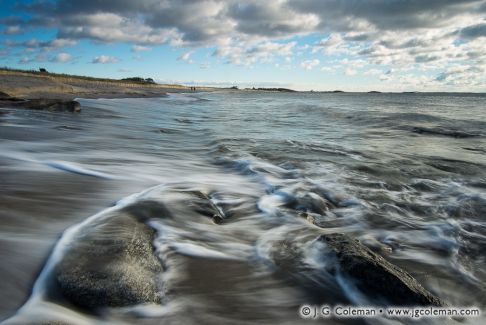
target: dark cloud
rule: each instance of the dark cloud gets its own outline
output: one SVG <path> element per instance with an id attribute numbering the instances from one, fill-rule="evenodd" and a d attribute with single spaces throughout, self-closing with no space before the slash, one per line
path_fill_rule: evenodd
<path id="1" fill-rule="evenodd" d="M 228 10 L 228 16 L 232 18 L 236 23 L 236 30 L 245 34 L 271 36 L 284 36 L 307 31 L 312 31 L 318 24 L 317 18 L 314 14 L 300 15 L 286 5 L 279 2 L 261 1 L 256 2 L 244 2 L 231 5 Z"/>
<path id="2" fill-rule="evenodd" d="M 484 5 L 484 1 L 480 0 L 369 0 L 365 1 L 355 0 L 290 0 L 289 5 L 301 12 L 310 12 L 318 14 L 321 18 L 323 27 L 349 29 L 353 27 L 353 19 L 360 19 L 370 23 L 380 29 L 387 30 L 424 28 L 436 27 L 448 24 L 450 19 L 465 12 L 472 12 L 479 9 L 480 5 Z M 343 22 L 343 17 L 351 17 L 352 19 L 348 20 Z"/>
<path id="3" fill-rule="evenodd" d="M 485 0 L 292 0 L 285 1 L 185 0 L 85 0 L 81 1 L 61 0 L 56 2 L 38 0 L 26 5 L 22 5 L 21 9 L 33 15 L 28 24 L 58 27 L 60 38 L 85 38 L 103 42 L 132 41 L 127 30 L 134 30 L 134 36 L 146 35 L 139 43 L 162 43 L 174 39 L 187 45 L 213 45 L 225 38 L 236 38 L 240 39 L 256 37 L 267 38 L 275 38 L 292 36 L 301 33 L 335 31 L 339 32 L 354 31 L 361 31 L 360 34 L 348 36 L 346 40 L 363 42 L 379 35 L 379 31 L 442 27 L 451 24 L 457 16 L 467 13 L 479 12 L 486 4 Z M 463 35 L 470 35 L 475 32 L 484 32 L 466 28 Z M 375 29 L 375 33 L 366 33 L 363 28 Z M 173 34 L 169 38 L 167 30 L 172 30 Z M 121 36 L 118 30 L 125 34 Z"/>
<path id="4" fill-rule="evenodd" d="M 23 18 L 19 16 L 17 16 L 11 15 L 13 16 L 0 17 L 0 24 L 7 25 L 16 25 L 20 24 L 24 22 Z"/>
<path id="5" fill-rule="evenodd" d="M 481 23 L 483 24 L 480 24 L 469 26 L 465 28 L 460 31 L 460 35 L 465 38 L 471 38 L 486 37 L 486 23 Z"/>

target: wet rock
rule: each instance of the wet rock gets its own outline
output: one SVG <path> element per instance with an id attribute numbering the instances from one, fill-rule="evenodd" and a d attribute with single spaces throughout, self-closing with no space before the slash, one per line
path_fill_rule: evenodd
<path id="1" fill-rule="evenodd" d="M 428 134 L 432 135 L 445 136 L 457 138 L 464 138 L 477 137 L 481 135 L 477 134 L 460 131 L 447 129 L 436 127 L 438 128 L 413 127 L 412 131 L 413 133 L 422 134 Z"/>
<path id="2" fill-rule="evenodd" d="M 46 99 L 28 99 L 28 100 L 11 97 L 7 94 L 0 92 L 0 107 L 22 108 L 27 109 L 38 110 L 42 110 L 54 112 L 81 112 L 81 107 L 79 102 L 72 100 Z"/>
<path id="3" fill-rule="evenodd" d="M 102 307 L 116 307 L 147 303 L 161 303 L 159 276 L 163 269 L 162 265 L 155 255 L 152 243 L 156 232 L 143 222 L 151 218 L 170 217 L 168 210 L 161 203 L 149 201 L 132 205 L 101 220 L 94 222 L 80 230 L 72 242 L 65 255 L 55 268 L 55 278 L 61 293 L 68 300 L 79 307 L 94 311 Z"/>
<path id="4" fill-rule="evenodd" d="M 190 191 L 189 193 L 193 195 L 194 199 L 190 201 L 190 206 L 197 212 L 205 216 L 210 217 L 215 224 L 221 224 L 224 222 L 225 216 L 221 210 L 213 201 L 210 196 L 200 191 Z"/>
<path id="5" fill-rule="evenodd" d="M 6 93 L 0 91 L 0 105 L 9 103 L 14 102 L 24 101 L 24 100 L 19 98 L 13 97 Z"/>
<path id="6" fill-rule="evenodd" d="M 0 92 L 0 100 L 2 100 L 10 98 L 11 96 L 6 93 L 5 93 L 1 91 Z"/>
<path id="7" fill-rule="evenodd" d="M 325 243 L 335 256 L 338 262 L 340 272 L 356 281 L 356 285 L 359 290 L 371 297 L 380 297 L 385 298 L 391 305 L 420 306 L 445 306 L 443 301 L 426 290 L 409 274 L 386 260 L 366 247 L 357 240 L 343 234 L 334 233 L 334 234 L 321 235 L 318 240 Z"/>
<path id="8" fill-rule="evenodd" d="M 299 211 L 319 214 L 324 215 L 332 208 L 332 204 L 320 196 L 314 193 L 310 192 L 302 196 L 299 196 L 293 200 L 289 200 L 286 206 L 294 209 Z"/>
<path id="9" fill-rule="evenodd" d="M 81 112 L 81 107 L 79 102 L 72 100 L 45 99 L 31 99 L 22 102 L 15 103 L 14 107 L 19 107 L 27 109 L 40 110 L 44 110 L 54 112 Z"/>

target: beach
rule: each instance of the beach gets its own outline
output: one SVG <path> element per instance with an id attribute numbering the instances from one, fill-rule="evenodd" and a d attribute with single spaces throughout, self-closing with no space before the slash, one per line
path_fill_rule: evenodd
<path id="1" fill-rule="evenodd" d="M 47 73 L 43 73 L 36 71 L 28 71 L 4 69 L 0 69 L 0 83 L 2 91 L 13 97 L 23 98 L 27 99 L 34 98 L 44 98 L 68 100 L 72 100 L 79 97 L 86 98 L 108 98 L 149 97 L 159 97 L 168 92 L 190 92 L 192 87 L 179 85 L 157 84 L 153 84 L 119 80 L 65 75 Z M 199 87 L 199 91 L 210 91 L 215 89 L 210 87 Z"/>

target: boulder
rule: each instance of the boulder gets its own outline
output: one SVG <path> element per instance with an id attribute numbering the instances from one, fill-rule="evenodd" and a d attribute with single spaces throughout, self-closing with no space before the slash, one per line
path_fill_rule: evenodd
<path id="1" fill-rule="evenodd" d="M 4 92 L 0 91 L 0 100 L 3 100 L 11 98 L 11 96 Z"/>
<path id="2" fill-rule="evenodd" d="M 9 102 L 15 102 L 24 101 L 24 100 L 19 98 L 13 97 L 8 94 L 4 92 L 0 91 L 0 107 L 3 102 L 11 103 Z"/>
<path id="3" fill-rule="evenodd" d="M 353 279 L 358 289 L 370 297 L 384 298 L 389 304 L 397 306 L 445 306 L 443 301 L 426 290 L 409 274 L 386 260 L 366 247 L 357 240 L 343 234 L 334 233 L 319 236 L 318 240 L 326 244 L 330 251 L 337 259 L 339 271 L 344 275 Z"/>
<path id="4" fill-rule="evenodd" d="M 72 100 L 45 99 L 32 99 L 21 102 L 17 102 L 14 107 L 19 107 L 28 109 L 39 110 L 44 110 L 54 112 L 80 112 L 81 110 L 80 103 L 76 101 Z"/>
<path id="5" fill-rule="evenodd" d="M 39 99 L 24 99 L 13 97 L 5 93 L 0 91 L 0 107 L 22 108 L 36 110 L 43 110 L 55 112 L 81 112 L 81 107 L 79 102 L 72 100 L 48 99 L 43 98 Z"/>
<path id="6" fill-rule="evenodd" d="M 163 268 L 159 260 L 154 253 L 154 248 L 152 244 L 156 232 L 144 223 L 151 218 L 170 217 L 170 213 L 161 203 L 153 201 L 146 201 L 134 204 L 109 216 L 98 219 L 80 229 L 55 269 L 55 279 L 62 295 L 70 302 L 79 307 L 94 311 L 102 307 L 117 307 L 148 303 L 160 303 L 161 299 L 159 278 Z"/>

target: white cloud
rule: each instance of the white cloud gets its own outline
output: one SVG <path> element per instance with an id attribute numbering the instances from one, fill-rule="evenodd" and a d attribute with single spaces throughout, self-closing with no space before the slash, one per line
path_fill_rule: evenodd
<path id="1" fill-rule="evenodd" d="M 350 76 L 355 76 L 357 73 L 357 71 L 353 69 L 349 68 L 348 67 L 345 71 L 345 75 Z"/>
<path id="2" fill-rule="evenodd" d="M 73 59 L 71 55 L 67 53 L 62 52 L 62 53 L 57 54 L 54 58 L 51 59 L 52 62 L 62 63 L 71 61 Z"/>
<path id="3" fill-rule="evenodd" d="M 141 52 L 145 52 L 153 50 L 149 47 L 140 45 L 134 45 L 131 47 L 131 51 L 136 53 Z"/>
<path id="4" fill-rule="evenodd" d="M 58 38 L 44 44 L 45 47 L 51 47 L 58 48 L 76 45 L 78 42 L 77 40 L 60 38 Z"/>
<path id="5" fill-rule="evenodd" d="M 347 51 L 345 47 L 346 44 L 342 37 L 339 33 L 333 33 L 326 38 L 321 40 L 315 44 L 313 48 L 312 53 L 316 53 L 322 50 L 323 54 L 330 55 L 336 54 L 343 53 Z"/>
<path id="6" fill-rule="evenodd" d="M 300 66 L 304 69 L 307 70 L 311 70 L 316 66 L 320 64 L 320 61 L 317 59 L 311 59 L 313 60 L 308 60 L 301 62 Z"/>
<path id="7" fill-rule="evenodd" d="M 354 68 L 361 68 L 367 65 L 367 63 L 365 60 L 359 59 L 350 59 L 346 58 L 342 60 L 339 63 L 342 65 L 348 66 Z"/>
<path id="8" fill-rule="evenodd" d="M 90 62 L 93 63 L 98 64 L 102 64 L 115 63 L 119 61 L 119 59 L 113 56 L 101 55 L 96 57 Z"/>
<path id="9" fill-rule="evenodd" d="M 189 51 L 182 54 L 178 57 L 178 60 L 181 61 L 185 62 L 189 64 L 192 64 L 193 62 L 192 58 L 191 60 L 192 51 Z"/>
<path id="10" fill-rule="evenodd" d="M 13 26 L 9 26 L 5 28 L 3 32 L 5 35 L 9 35 L 18 34 L 22 32 L 20 26 L 15 25 Z"/>
<path id="11" fill-rule="evenodd" d="M 213 56 L 214 56 L 226 59 L 226 63 L 249 66 L 259 61 L 269 63 L 276 57 L 285 57 L 285 60 L 291 60 L 290 56 L 296 44 L 296 42 L 281 43 L 265 41 L 263 42 L 257 42 L 250 45 L 250 44 L 241 43 L 222 46 L 213 52 Z"/>
<path id="12" fill-rule="evenodd" d="M 368 69 L 370 70 L 366 70 L 363 74 L 363 75 L 370 76 L 375 76 L 383 74 L 383 71 L 379 69 Z"/>
<path id="13" fill-rule="evenodd" d="M 321 68 L 320 71 L 327 72 L 333 72 L 336 70 L 332 67 L 329 67 L 325 66 Z"/>

